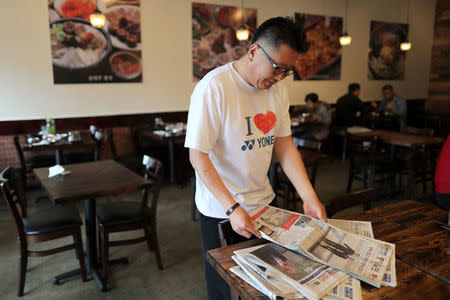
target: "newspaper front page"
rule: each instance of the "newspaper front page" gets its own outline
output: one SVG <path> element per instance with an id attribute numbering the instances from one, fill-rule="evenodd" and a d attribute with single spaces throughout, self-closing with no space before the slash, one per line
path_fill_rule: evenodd
<path id="1" fill-rule="evenodd" d="M 253 214 L 252 219 L 257 230 L 259 230 L 264 238 L 306 256 L 315 261 L 340 270 L 347 273 L 376 287 L 380 287 L 393 251 L 391 244 L 380 241 L 363 237 L 340 229 L 330 224 L 311 217 L 270 206 L 266 206 Z"/>
<path id="2" fill-rule="evenodd" d="M 278 279 L 287 283 L 293 287 L 308 299 L 318 299 L 322 297 L 332 290 L 337 285 L 347 279 L 348 275 L 338 270 L 314 261 L 298 253 L 292 251 L 274 243 L 238 250 L 234 252 L 241 260 L 260 266 L 264 269 L 264 274 L 258 272 L 267 279 L 267 276 Z"/>
<path id="3" fill-rule="evenodd" d="M 367 238 L 374 239 L 374 236 L 372 227 L 371 222 L 363 221 L 344 220 L 336 219 L 328 219 L 327 222 L 332 225 L 348 232 L 354 233 L 363 236 Z M 397 285 L 396 271 L 395 262 L 395 244 L 387 243 L 386 244 L 390 245 L 392 249 L 392 253 L 384 275 L 381 284 L 384 286 L 396 287 Z"/>

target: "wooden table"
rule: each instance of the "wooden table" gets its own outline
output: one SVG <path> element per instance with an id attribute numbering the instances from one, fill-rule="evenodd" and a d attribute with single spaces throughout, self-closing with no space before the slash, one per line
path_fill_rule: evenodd
<path id="1" fill-rule="evenodd" d="M 80 134 L 81 140 L 74 142 L 70 142 L 66 139 L 63 139 L 57 142 L 46 145 L 37 145 L 33 146 L 33 145 L 27 143 L 22 146 L 23 152 L 35 152 L 46 151 L 50 150 L 51 151 L 55 151 L 55 158 L 56 164 L 62 164 L 62 159 L 63 151 L 68 150 L 83 149 L 90 150 L 94 151 L 94 160 L 97 160 L 99 155 L 96 141 L 88 134 L 82 133 Z"/>
<path id="2" fill-rule="evenodd" d="M 406 257 L 410 263 L 406 263 L 400 259 L 396 259 L 397 278 L 398 284 L 396 288 L 387 287 L 375 288 L 362 282 L 363 299 L 447 299 L 450 294 L 450 285 L 443 280 L 434 277 L 430 272 L 446 277 L 450 268 L 449 247 L 446 243 L 448 239 L 448 231 L 434 224 L 434 220 L 447 221 L 448 213 L 437 208 L 426 206 L 414 201 L 406 201 L 370 210 L 362 214 L 351 216 L 347 219 L 355 219 L 372 221 L 375 238 L 395 243 L 397 257 Z M 236 265 L 231 258 L 233 251 L 267 242 L 262 240 L 251 240 L 243 243 L 237 244 L 222 248 L 207 251 L 207 260 L 224 280 L 244 299 L 268 299 L 268 298 L 232 273 L 229 268 Z M 420 267 L 415 267 L 416 262 Z"/>
<path id="3" fill-rule="evenodd" d="M 397 146 L 410 147 L 419 147 L 425 145 L 441 144 L 445 141 L 439 137 L 434 137 L 417 135 L 406 133 L 394 131 L 384 130 L 372 130 L 372 131 L 361 133 L 355 133 L 355 135 L 364 136 L 373 136 L 378 135 L 385 143 Z"/>
<path id="4" fill-rule="evenodd" d="M 142 130 L 139 138 L 143 138 L 147 137 L 151 139 L 166 143 L 167 143 L 168 147 L 169 155 L 169 177 L 170 183 L 177 183 L 175 172 L 175 146 L 176 142 L 184 144 L 186 134 L 184 133 L 177 134 L 173 134 L 166 136 L 156 134 L 151 130 Z"/>
<path id="5" fill-rule="evenodd" d="M 97 239 L 96 216 L 96 197 L 114 195 L 143 189 L 151 186 L 151 182 L 117 163 L 111 160 L 101 161 L 67 165 L 63 167 L 72 172 L 67 175 L 48 178 L 48 168 L 43 168 L 35 169 L 34 172 L 51 200 L 55 204 L 63 204 L 72 201 L 84 200 L 85 207 L 86 241 L 86 258 L 88 270 L 93 276 L 99 286 L 101 291 L 106 291 L 106 286 L 97 272 L 98 263 L 97 258 Z M 78 274 L 79 270 L 75 270 L 55 277 L 54 281 L 58 281 L 71 276 Z"/>

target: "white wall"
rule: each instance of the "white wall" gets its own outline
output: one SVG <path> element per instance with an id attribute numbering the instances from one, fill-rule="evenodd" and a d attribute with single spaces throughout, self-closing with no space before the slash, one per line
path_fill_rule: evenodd
<path id="1" fill-rule="evenodd" d="M 192 80 L 191 39 L 191 0 L 141 0 L 143 53 L 143 83 L 103 84 L 75 84 L 53 85 L 47 10 L 47 0 L 0 0 L 0 120 L 40 119 L 50 116 L 57 118 L 187 110 L 191 93 L 195 85 Z M 367 76 L 367 66 L 370 20 L 406 23 L 408 0 L 349 0 L 347 28 L 353 39 L 351 46 L 343 49 L 341 81 L 295 81 L 291 78 L 285 80 L 289 90 L 291 104 L 301 104 L 305 94 L 315 91 L 326 101 L 333 102 L 346 91 L 348 83 L 356 81 L 362 85 L 361 99 L 371 100 L 379 98 L 380 90 L 385 81 L 368 81 Z M 405 80 L 392 82 L 398 93 L 407 98 L 424 98 L 428 96 L 429 69 L 434 18 L 435 0 L 411 0 L 409 39 L 414 45 L 407 55 Z M 345 16 L 345 0 L 244 0 L 244 6 L 258 9 L 258 24 L 269 18 L 280 15 L 291 15 L 295 12 L 339 16 Z M 206 0 L 202 2 L 240 6 L 240 0 Z"/>

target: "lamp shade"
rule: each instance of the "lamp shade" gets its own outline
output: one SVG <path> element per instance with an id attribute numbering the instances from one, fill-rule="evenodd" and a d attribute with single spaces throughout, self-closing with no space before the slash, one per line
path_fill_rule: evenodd
<path id="1" fill-rule="evenodd" d="M 89 16 L 92 26 L 99 28 L 101 28 L 105 23 L 105 15 L 101 14 L 92 14 Z"/>
<path id="2" fill-rule="evenodd" d="M 236 33 L 236 37 L 239 41 L 243 41 L 248 40 L 249 36 L 249 30 L 244 27 L 245 26 L 241 26 L 237 29 Z"/>
<path id="3" fill-rule="evenodd" d="M 406 42 L 402 42 L 400 45 L 400 49 L 403 51 L 407 51 L 411 49 L 411 43 L 408 41 L 404 41 Z"/>
<path id="4" fill-rule="evenodd" d="M 352 38 L 353 37 L 349 36 L 346 32 L 339 38 L 340 45 L 343 46 L 347 46 L 351 44 Z"/>

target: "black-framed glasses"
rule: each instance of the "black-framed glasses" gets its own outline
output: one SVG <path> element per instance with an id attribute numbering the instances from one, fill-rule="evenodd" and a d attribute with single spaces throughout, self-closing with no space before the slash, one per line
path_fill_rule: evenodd
<path id="1" fill-rule="evenodd" d="M 291 68 L 288 68 L 280 67 L 274 62 L 263 48 L 258 44 L 257 44 L 264 54 L 273 68 L 273 73 L 276 74 L 280 74 L 284 73 L 285 76 L 289 76 L 293 74 L 294 72 L 295 71 Z"/>

